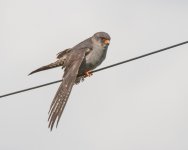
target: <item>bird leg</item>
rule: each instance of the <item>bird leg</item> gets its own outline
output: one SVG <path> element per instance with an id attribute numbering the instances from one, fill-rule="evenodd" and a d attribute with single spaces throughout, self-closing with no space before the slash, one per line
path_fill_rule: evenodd
<path id="1" fill-rule="evenodd" d="M 84 72 L 84 78 L 92 76 L 93 74 L 91 70 Z"/>
<path id="2" fill-rule="evenodd" d="M 92 71 L 90 70 L 88 71 L 86 71 L 82 74 L 84 75 L 78 75 L 75 81 L 75 84 L 79 84 L 82 80 L 82 83 L 86 77 L 89 77 L 93 75 Z"/>

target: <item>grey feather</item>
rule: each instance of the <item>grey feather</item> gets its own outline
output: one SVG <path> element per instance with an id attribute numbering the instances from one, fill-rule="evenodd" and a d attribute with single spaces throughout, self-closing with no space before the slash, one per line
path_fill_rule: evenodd
<path id="1" fill-rule="evenodd" d="M 48 65 L 43 66 L 31 72 L 29 75 L 42 71 L 54 68 L 62 66 L 64 66 L 64 60 L 62 59 L 60 59 L 55 62 Z"/>
<path id="2" fill-rule="evenodd" d="M 57 54 L 57 61 L 48 65 L 41 67 L 38 69 L 30 73 L 31 74 L 41 71 L 57 67 L 62 66 L 62 68 L 66 68 L 64 70 L 63 80 L 51 104 L 49 112 L 49 116 L 48 119 L 49 123 L 48 127 L 52 130 L 55 122 L 56 122 L 56 128 L 58 124 L 62 114 L 65 107 L 73 86 L 74 84 L 78 84 L 85 77 L 80 77 L 81 74 L 82 76 L 85 72 L 90 71 L 94 69 L 102 63 L 106 56 L 107 51 L 108 47 L 108 44 L 103 44 L 102 39 L 110 40 L 111 39 L 109 35 L 107 33 L 103 32 L 97 32 L 91 37 L 78 44 L 72 48 L 67 49 Z"/>
<path id="3" fill-rule="evenodd" d="M 49 114 L 49 119 L 48 117 L 49 122 L 49 126 L 48 126 L 52 131 L 55 122 L 57 121 L 56 127 L 57 126 L 61 116 L 66 104 L 70 94 L 73 86 L 77 77 L 78 73 L 78 71 L 83 60 L 85 56 L 85 49 L 79 49 L 77 53 L 76 54 L 74 53 L 71 54 L 69 59 L 67 63 L 66 64 L 68 67 L 65 68 L 65 72 L 64 75 L 63 80 L 54 98 L 50 107 Z"/>

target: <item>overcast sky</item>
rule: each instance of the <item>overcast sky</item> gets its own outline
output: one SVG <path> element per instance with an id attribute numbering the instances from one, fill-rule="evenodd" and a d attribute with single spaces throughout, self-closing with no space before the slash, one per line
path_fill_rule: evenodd
<path id="1" fill-rule="evenodd" d="M 0 150 L 7 150 L 94 150 L 188 150 L 188 115 L 188 45 L 184 45 L 174 49 L 103 71 L 98 72 L 81 84 L 74 87 L 57 129 L 55 128 L 51 133 L 47 126 L 48 111 L 51 102 L 58 88 L 59 84 L 48 86 L 35 90 L 0 99 Z M 74 45 L 100 31 L 108 32 L 111 36 L 111 43 L 109 47 L 107 57 L 105 61 L 100 67 L 108 65 L 175 44 L 188 40 L 188 0 L 157 0 L 159 1 L 145 0 L 140 1 L 132 0 L 92 0 L 94 1 L 80 0 L 75 1 L 57 0 L 0 0 L 0 62 L 1 66 L 0 81 L 0 95 L 22 89 L 52 81 L 57 80 L 62 78 L 63 72 L 60 68 L 39 73 L 31 76 L 27 76 L 30 72 L 39 67 L 55 61 L 57 53 Z"/>

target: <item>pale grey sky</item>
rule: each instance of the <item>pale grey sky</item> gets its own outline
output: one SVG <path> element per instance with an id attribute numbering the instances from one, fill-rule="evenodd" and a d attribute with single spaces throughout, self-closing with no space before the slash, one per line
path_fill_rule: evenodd
<path id="1" fill-rule="evenodd" d="M 63 114 L 58 128 L 50 132 L 47 126 L 48 109 L 57 89 L 59 84 L 49 86 L 28 92 L 0 99 L 0 149 L 5 150 L 39 150 L 43 149 L 48 150 L 60 150 L 64 149 L 69 150 L 107 150 L 188 150 L 188 79 L 188 71 L 187 67 L 188 63 L 188 44 L 180 47 L 123 65 L 96 73 L 81 84 L 74 87 L 65 110 Z M 1 20 L 0 27 L 0 52 L 1 74 L 0 94 L 4 94 L 10 92 L 56 80 L 61 79 L 63 72 L 60 68 L 39 73 L 31 76 L 27 76 L 28 73 L 41 66 L 54 61 L 57 53 L 62 50 L 73 46 L 98 31 L 104 31 L 109 33 L 112 38 L 107 57 L 105 61 L 100 67 L 108 65 L 168 46 L 188 40 L 188 1 L 184 0 L 160 0 L 156 1 L 148 0 L 139 1 L 133 0 L 97 0 L 93 1 L 79 0 L 75 1 L 71 0 L 0 0 L 0 16 Z"/>

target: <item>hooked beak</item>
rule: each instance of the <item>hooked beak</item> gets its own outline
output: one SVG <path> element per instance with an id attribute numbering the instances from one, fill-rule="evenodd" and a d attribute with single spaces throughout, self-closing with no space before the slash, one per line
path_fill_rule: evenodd
<path id="1" fill-rule="evenodd" d="M 110 44 L 110 40 L 104 40 L 104 44 L 109 45 Z"/>

